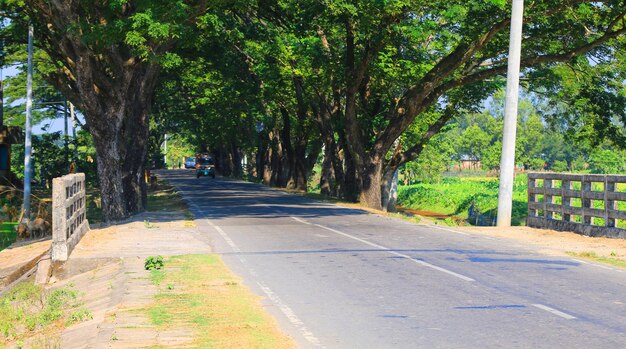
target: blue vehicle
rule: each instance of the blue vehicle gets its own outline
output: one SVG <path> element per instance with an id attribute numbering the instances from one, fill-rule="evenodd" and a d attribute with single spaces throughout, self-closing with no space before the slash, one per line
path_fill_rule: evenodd
<path id="1" fill-rule="evenodd" d="M 198 154 L 196 157 L 196 162 L 195 166 L 196 170 L 196 177 L 199 178 L 202 176 L 210 176 L 211 178 L 215 178 L 215 171 L 214 160 L 210 155 L 206 154 Z"/>
<path id="2" fill-rule="evenodd" d="M 186 157 L 185 160 L 184 165 L 185 169 L 194 169 L 196 165 L 196 159 L 192 157 Z"/>

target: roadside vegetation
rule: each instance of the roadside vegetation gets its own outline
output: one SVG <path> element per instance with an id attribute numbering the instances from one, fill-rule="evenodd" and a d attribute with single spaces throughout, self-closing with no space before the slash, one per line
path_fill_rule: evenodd
<path id="1" fill-rule="evenodd" d="M 405 186 L 400 186 L 398 192 L 398 202 L 400 206 L 412 209 L 434 212 L 452 216 L 460 216 L 467 219 L 469 211 L 479 212 L 487 218 L 495 217 L 497 211 L 498 191 L 499 182 L 497 178 L 479 178 L 471 177 L 467 178 L 447 177 L 436 183 L 421 183 Z M 512 221 L 514 225 L 523 225 L 527 212 L 527 175 L 517 175 L 514 184 Z M 475 223 L 470 218 L 469 223 Z"/>
<path id="2" fill-rule="evenodd" d="M 613 252 L 608 256 L 603 256 L 599 255 L 595 252 L 591 251 L 577 252 L 568 251 L 565 253 L 573 257 L 585 259 L 592 261 L 609 265 L 620 268 L 626 268 L 626 260 L 617 258 L 617 253 Z"/>
<path id="3" fill-rule="evenodd" d="M 232 272 L 230 272 L 217 255 L 188 255 L 169 258 L 165 260 L 163 269 L 151 269 L 151 279 L 160 289 L 152 305 L 142 310 L 155 326 L 163 329 L 181 326 L 192 330 L 195 338 L 194 346 L 205 348 L 295 348 L 295 344 L 290 339 L 280 332 L 274 320 L 265 313 L 259 298 L 251 293 Z"/>
<path id="4" fill-rule="evenodd" d="M 0 298 L 0 348 L 41 348 L 58 347 L 60 333 L 70 325 L 92 319 L 93 315 L 90 311 L 82 306 L 81 293 L 71 286 L 48 290 L 29 281 L 21 283 Z"/>

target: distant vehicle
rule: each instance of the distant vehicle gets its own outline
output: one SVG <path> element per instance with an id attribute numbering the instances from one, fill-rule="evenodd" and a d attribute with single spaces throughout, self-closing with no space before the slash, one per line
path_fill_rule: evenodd
<path id="1" fill-rule="evenodd" d="M 215 171 L 214 160 L 209 154 L 203 153 L 198 153 L 196 156 L 196 166 L 195 164 L 197 178 L 200 178 L 200 176 L 210 176 L 211 178 L 215 178 Z"/>
<path id="2" fill-rule="evenodd" d="M 192 157 L 187 157 L 186 159 L 185 157 L 185 161 L 184 165 L 186 169 L 192 169 L 196 167 L 196 159 Z"/>

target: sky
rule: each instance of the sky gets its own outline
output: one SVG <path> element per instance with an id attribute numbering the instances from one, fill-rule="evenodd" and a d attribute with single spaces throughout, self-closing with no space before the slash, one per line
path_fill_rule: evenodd
<path id="1" fill-rule="evenodd" d="M 32 131 L 33 134 L 38 135 L 46 133 L 63 132 L 64 130 L 64 117 L 60 117 L 55 119 L 47 120 L 33 126 Z M 16 66 L 10 66 L 8 67 L 0 68 L 0 74 L 3 80 L 4 79 L 15 75 L 19 72 Z M 82 114 L 76 113 L 77 117 L 80 123 L 84 123 L 84 118 Z M 68 131 L 71 136 L 71 121 L 68 121 Z M 19 101 L 22 103 L 25 103 L 25 95 L 23 100 Z"/>

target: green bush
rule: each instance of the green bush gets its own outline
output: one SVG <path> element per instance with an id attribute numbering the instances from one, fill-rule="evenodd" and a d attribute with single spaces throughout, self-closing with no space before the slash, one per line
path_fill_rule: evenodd
<path id="1" fill-rule="evenodd" d="M 164 266 L 164 261 L 162 256 L 148 256 L 145 261 L 144 266 L 146 270 L 159 270 L 163 268 Z"/>
<path id="2" fill-rule="evenodd" d="M 480 213 L 495 216 L 497 209 L 499 182 L 496 178 L 465 178 L 449 177 L 444 179 L 438 184 L 423 183 L 407 186 L 400 186 L 398 192 L 398 205 L 408 208 L 435 212 L 450 215 L 458 215 L 465 216 L 472 205 L 474 210 Z M 527 212 L 527 175 L 519 175 L 515 178 L 513 192 L 513 224 L 520 225 L 524 223 Z"/>
<path id="3" fill-rule="evenodd" d="M 568 171 L 568 166 L 566 161 L 558 160 L 557 160 L 552 164 L 551 169 L 556 172 L 564 172 Z"/>

